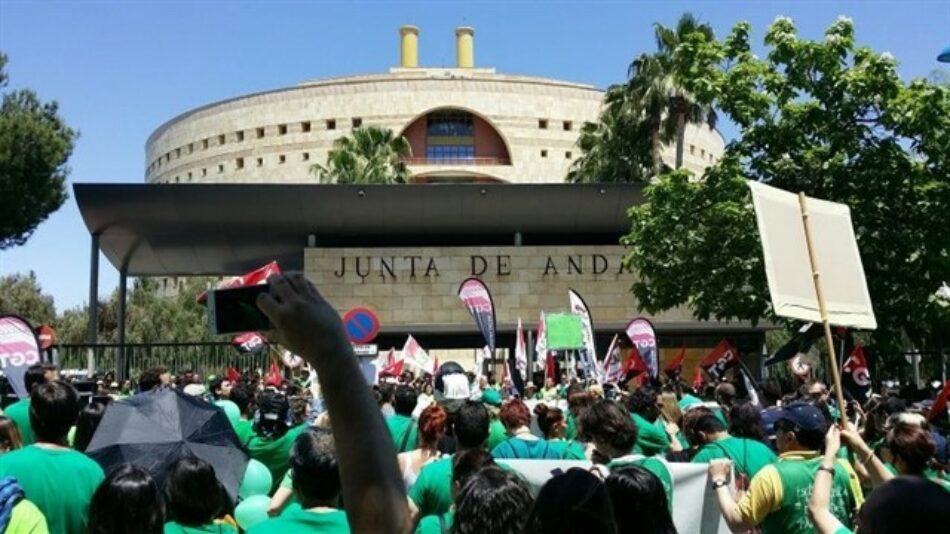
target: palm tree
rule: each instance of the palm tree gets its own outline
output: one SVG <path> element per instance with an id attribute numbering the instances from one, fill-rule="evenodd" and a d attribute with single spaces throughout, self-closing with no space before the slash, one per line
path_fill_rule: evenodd
<path id="1" fill-rule="evenodd" d="M 605 105 L 597 122 L 587 122 L 581 129 L 577 144 L 583 155 L 574 162 L 566 178 L 570 183 L 600 183 L 609 182 L 616 183 L 645 182 L 652 175 L 651 150 L 644 121 L 636 120 L 624 112 L 623 105 L 624 86 L 614 86 L 609 89 L 605 98 Z"/>
<path id="2" fill-rule="evenodd" d="M 391 130 L 371 126 L 354 129 L 351 135 L 339 138 L 334 141 L 334 146 L 328 153 L 326 166 L 314 164 L 311 169 L 321 183 L 358 184 L 379 184 L 406 183 L 409 178 L 409 171 L 404 160 L 411 155 L 411 148 L 407 140 L 402 136 L 396 137 Z"/>
<path id="3" fill-rule="evenodd" d="M 682 167 L 685 130 L 687 123 L 705 123 L 714 128 L 717 117 L 711 103 L 699 101 L 679 83 L 674 67 L 674 58 L 679 46 L 690 34 L 699 33 L 709 40 L 714 39 L 713 29 L 708 25 L 699 23 L 689 12 L 680 17 L 675 28 L 668 28 L 660 24 L 655 25 L 656 52 L 652 54 L 642 54 L 631 63 L 625 94 L 628 112 L 639 116 L 648 123 L 653 154 L 653 171 L 657 174 L 663 169 L 659 153 L 662 144 L 667 144 L 675 140 L 676 144 L 675 168 Z"/>

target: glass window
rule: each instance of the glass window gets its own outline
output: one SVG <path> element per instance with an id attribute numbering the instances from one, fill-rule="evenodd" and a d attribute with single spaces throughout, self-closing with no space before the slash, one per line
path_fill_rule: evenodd
<path id="1" fill-rule="evenodd" d="M 447 160 L 470 159 L 475 157 L 474 145 L 427 145 L 427 158 L 436 160 L 443 159 Z"/>
<path id="2" fill-rule="evenodd" d="M 427 116 L 427 135 L 433 137 L 471 137 L 474 133 L 473 120 L 471 114 L 463 112 L 436 112 Z"/>

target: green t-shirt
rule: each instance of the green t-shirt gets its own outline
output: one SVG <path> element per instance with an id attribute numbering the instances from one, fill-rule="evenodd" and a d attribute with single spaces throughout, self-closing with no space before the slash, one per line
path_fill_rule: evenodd
<path id="1" fill-rule="evenodd" d="M 751 479 L 765 466 L 777 461 L 777 456 L 768 446 L 755 440 L 728 436 L 720 440 L 712 443 L 707 443 L 692 459 L 692 463 L 707 463 L 714 459 L 729 459 L 733 461 L 737 472 L 745 475 Z"/>
<path id="2" fill-rule="evenodd" d="M 607 468 L 611 470 L 629 465 L 635 465 L 641 467 L 656 476 L 659 480 L 663 488 L 667 498 L 667 502 L 670 513 L 672 513 L 673 493 L 673 478 L 670 471 L 662 457 L 652 457 L 648 458 L 638 454 L 633 454 L 617 458 L 607 464 Z"/>
<path id="3" fill-rule="evenodd" d="M 630 415 L 638 429 L 638 434 L 636 443 L 634 449 L 635 452 L 648 456 L 652 456 L 664 453 L 669 449 L 670 445 L 669 437 L 664 429 L 656 423 L 651 423 L 638 414 L 634 413 Z M 658 420 L 660 425 L 663 421 Z"/>
<path id="4" fill-rule="evenodd" d="M 41 511 L 29 500 L 23 499 L 14 506 L 11 513 L 10 519 L 5 530 L 3 530 L 3 534 L 49 534 L 48 526 L 45 518 Z"/>
<path id="5" fill-rule="evenodd" d="M 527 440 L 516 437 L 512 437 L 506 440 L 490 451 L 495 459 L 568 459 L 581 460 L 585 459 L 583 448 L 577 442 L 562 440 L 547 440 L 543 439 Z"/>
<path id="6" fill-rule="evenodd" d="M 240 418 L 234 425 L 234 429 L 239 441 L 242 446 L 247 444 L 250 439 L 254 436 L 253 422 L 244 418 Z"/>
<path id="7" fill-rule="evenodd" d="M 572 413 L 569 410 L 566 415 L 566 420 L 565 439 L 570 440 L 577 439 L 577 424 L 575 419 Z"/>
<path id="8" fill-rule="evenodd" d="M 443 532 L 449 532 L 453 523 L 455 513 L 450 511 L 444 514 L 436 515 L 429 515 L 422 518 L 419 523 L 414 534 L 443 534 Z"/>
<path id="9" fill-rule="evenodd" d="M 10 405 L 4 410 L 4 414 L 16 423 L 22 439 L 23 446 L 31 445 L 36 441 L 29 418 L 30 398 L 24 398 Z"/>
<path id="10" fill-rule="evenodd" d="M 310 532 L 332 534 L 350 534 L 350 529 L 345 512 L 341 510 L 335 510 L 323 512 L 310 511 L 298 508 L 289 509 L 279 516 L 260 523 L 248 529 L 247 534 L 286 534 Z"/>
<path id="11" fill-rule="evenodd" d="M 248 452 L 252 458 L 262 462 L 271 472 L 273 482 L 271 493 L 275 490 L 289 468 L 289 461 L 290 451 L 297 436 L 305 430 L 308 426 L 304 423 L 290 429 L 281 437 L 276 439 L 269 439 L 253 434 L 247 445 Z"/>
<path id="12" fill-rule="evenodd" d="M 447 455 L 424 466 L 420 472 L 415 482 L 409 489 L 409 496 L 418 509 L 421 516 L 443 514 L 449 511 L 453 503 L 451 494 L 452 482 L 452 455 Z"/>
<path id="13" fill-rule="evenodd" d="M 229 524 L 219 523 L 212 523 L 196 527 L 182 525 L 175 522 L 166 522 L 163 530 L 164 534 L 238 534 L 236 529 Z"/>
<path id="14" fill-rule="evenodd" d="M 0 476 L 14 476 L 23 489 L 26 497 L 36 505 L 46 518 L 49 530 L 57 534 L 84 534 L 90 501 L 97 487 L 104 478 L 103 470 L 97 463 L 81 453 L 70 449 L 51 449 L 33 445 L 0 455 Z"/>
<path id="15" fill-rule="evenodd" d="M 386 419 L 386 423 L 393 441 L 397 453 L 406 452 L 416 449 L 418 445 L 418 430 L 417 425 L 412 418 L 397 414 L 395 414 Z"/>
<path id="16" fill-rule="evenodd" d="M 489 429 L 489 434 L 487 442 L 487 447 L 490 452 L 493 449 L 508 438 L 507 432 L 501 421 L 497 419 L 492 419 Z"/>

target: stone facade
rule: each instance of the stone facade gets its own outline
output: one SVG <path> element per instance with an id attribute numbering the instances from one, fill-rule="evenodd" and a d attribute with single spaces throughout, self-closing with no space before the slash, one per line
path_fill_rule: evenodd
<path id="1" fill-rule="evenodd" d="M 598 323 L 623 323 L 638 315 L 637 302 L 629 291 L 635 276 L 621 266 L 624 248 L 617 246 L 559 246 L 553 247 L 433 247 L 408 249 L 358 248 L 327 249 L 309 248 L 305 250 L 305 270 L 308 277 L 328 300 L 342 313 L 355 306 L 369 306 L 376 310 L 384 327 L 410 331 L 414 328 L 436 326 L 471 328 L 472 319 L 457 297 L 457 290 L 462 281 L 474 275 L 482 279 L 492 292 L 499 325 L 513 325 L 519 318 L 532 328 L 542 310 L 550 312 L 568 311 L 568 290 L 573 288 L 584 297 Z M 657 323 L 690 321 L 691 317 L 685 309 L 675 309 L 652 317 Z"/>
<path id="2" fill-rule="evenodd" d="M 417 177 L 460 175 L 517 183 L 562 182 L 572 163 L 581 155 L 575 144 L 583 123 L 597 119 L 604 93 L 592 86 L 542 78 L 497 74 L 493 69 L 471 68 L 395 68 L 386 74 L 344 77 L 304 83 L 299 86 L 237 97 L 190 110 L 158 127 L 146 143 L 146 181 L 156 183 L 259 182 L 313 182 L 312 164 L 324 163 L 334 140 L 360 126 L 380 126 L 401 134 L 415 120 L 434 110 L 453 109 L 469 112 L 494 128 L 509 152 L 509 161 L 441 164 L 424 160 L 425 154 L 415 154 L 410 170 Z M 699 173 L 721 156 L 725 143 L 719 133 L 706 127 L 687 126 L 684 167 Z M 664 147 L 663 160 L 673 162 L 673 147 Z"/>

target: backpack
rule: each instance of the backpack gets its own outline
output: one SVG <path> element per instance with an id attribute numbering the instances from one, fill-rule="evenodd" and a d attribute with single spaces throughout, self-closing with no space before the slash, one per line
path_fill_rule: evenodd
<path id="1" fill-rule="evenodd" d="M 284 395 L 278 392 L 273 392 L 267 391 L 262 394 L 259 400 L 258 407 L 258 411 L 254 427 L 256 434 L 262 437 L 270 439 L 276 439 L 281 437 L 286 433 L 289 427 L 287 422 L 290 411 L 289 401 Z"/>

